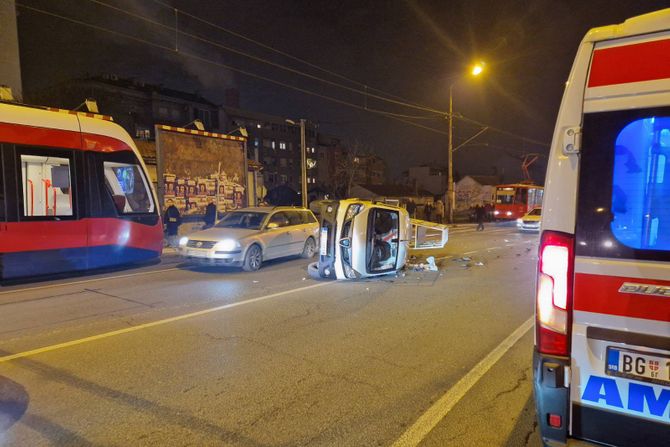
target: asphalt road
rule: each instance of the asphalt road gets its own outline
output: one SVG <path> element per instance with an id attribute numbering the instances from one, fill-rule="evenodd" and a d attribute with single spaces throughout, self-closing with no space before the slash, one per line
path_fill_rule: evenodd
<path id="1" fill-rule="evenodd" d="M 434 253 L 440 265 L 440 272 L 413 272 L 379 279 L 354 282 L 314 281 L 306 273 L 306 260 L 294 259 L 270 263 L 258 272 L 188 268 L 169 255 L 160 264 L 102 274 L 16 285 L 0 288 L 0 446 L 127 446 L 131 445 L 348 446 L 539 446 L 531 389 L 533 285 L 537 235 L 519 234 L 510 227 L 489 226 L 479 234 L 468 226 L 453 230 L 447 248 Z"/>

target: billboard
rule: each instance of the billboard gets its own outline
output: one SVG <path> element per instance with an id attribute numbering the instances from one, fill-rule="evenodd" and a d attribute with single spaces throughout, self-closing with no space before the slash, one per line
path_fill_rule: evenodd
<path id="1" fill-rule="evenodd" d="M 216 204 L 218 210 L 222 212 L 245 207 L 247 203 L 245 186 L 247 175 L 245 144 L 244 138 L 220 134 L 161 125 L 156 125 L 156 142 L 157 176 L 159 196 L 163 210 L 170 199 L 184 216 L 201 216 L 205 214 L 205 209 L 210 202 Z"/>

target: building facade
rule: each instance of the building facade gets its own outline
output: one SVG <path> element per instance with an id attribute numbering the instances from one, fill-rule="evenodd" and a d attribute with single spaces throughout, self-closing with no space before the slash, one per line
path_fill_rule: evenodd
<path id="1" fill-rule="evenodd" d="M 268 190 L 281 186 L 288 186 L 297 192 L 301 192 L 301 147 L 300 126 L 298 122 L 290 123 L 286 118 L 234 108 L 224 107 L 227 130 L 231 132 L 243 127 L 248 132 L 248 148 L 249 158 L 259 161 L 263 166 L 263 178 L 265 186 Z M 308 163 L 307 176 L 308 189 L 316 186 L 318 175 L 318 166 L 316 146 L 317 140 L 317 126 L 308 121 L 306 127 L 306 143 Z"/>

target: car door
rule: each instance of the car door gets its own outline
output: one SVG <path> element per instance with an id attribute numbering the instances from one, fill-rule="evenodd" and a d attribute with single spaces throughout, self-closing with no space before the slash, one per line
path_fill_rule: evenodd
<path id="1" fill-rule="evenodd" d="M 287 213 L 289 217 L 290 224 L 291 246 L 291 255 L 301 254 L 304 248 L 305 242 L 310 235 L 308 231 L 309 226 L 306 221 L 305 212 L 295 210 L 297 211 L 288 211 Z"/>
<path id="2" fill-rule="evenodd" d="M 291 234 L 290 221 L 287 212 L 279 211 L 271 215 L 264 230 L 263 239 L 265 246 L 264 259 L 271 259 L 290 255 L 293 243 Z"/>

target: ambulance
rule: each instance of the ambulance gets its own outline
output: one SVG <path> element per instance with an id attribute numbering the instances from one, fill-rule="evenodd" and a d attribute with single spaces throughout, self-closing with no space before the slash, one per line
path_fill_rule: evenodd
<path id="1" fill-rule="evenodd" d="M 545 446 L 582 445 L 641 446 L 670 446 L 670 8 L 626 20 L 621 24 L 591 29 L 581 42 L 565 90 L 553 137 L 545 185 L 538 264 L 534 366 L 534 394 L 542 439 Z"/>

